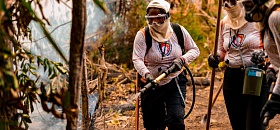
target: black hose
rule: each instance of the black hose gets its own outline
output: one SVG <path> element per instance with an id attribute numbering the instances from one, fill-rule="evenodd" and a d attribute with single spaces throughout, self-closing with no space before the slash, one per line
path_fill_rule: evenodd
<path id="1" fill-rule="evenodd" d="M 189 74 L 191 78 L 191 80 L 193 87 L 193 98 L 191 106 L 188 112 L 184 117 L 185 120 L 188 116 L 189 116 L 193 109 L 195 102 L 195 94 L 196 96 L 195 91 L 195 86 L 194 79 L 191 72 L 187 66 L 185 66 L 185 67 Z M 153 87 L 157 82 L 159 81 L 155 80 L 154 81 L 147 84 L 139 91 L 142 93 L 143 93 L 147 90 Z M 169 68 L 167 71 L 162 74 L 163 76 L 164 77 L 171 73 L 174 68 Z M 161 77 L 161 76 L 162 75 L 158 76 Z"/>
<path id="2" fill-rule="evenodd" d="M 195 94 L 196 96 L 195 90 L 195 86 L 194 79 L 191 72 L 187 66 L 185 66 L 185 67 L 189 74 L 191 78 L 191 80 L 193 87 L 193 98 L 191 106 L 188 112 L 184 117 L 185 120 L 188 116 L 189 116 L 192 111 L 194 107 L 195 101 Z"/>

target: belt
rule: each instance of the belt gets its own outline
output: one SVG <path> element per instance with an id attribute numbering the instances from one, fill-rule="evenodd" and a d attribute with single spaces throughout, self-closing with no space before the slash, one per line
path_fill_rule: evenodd
<path id="1" fill-rule="evenodd" d="M 231 67 L 227 66 L 228 69 L 235 70 L 241 70 L 241 71 L 245 70 L 245 67 L 243 66 L 237 66 Z"/>

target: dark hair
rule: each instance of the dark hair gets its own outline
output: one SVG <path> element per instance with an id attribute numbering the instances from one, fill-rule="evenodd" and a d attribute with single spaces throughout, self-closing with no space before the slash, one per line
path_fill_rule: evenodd
<path id="1" fill-rule="evenodd" d="M 149 7 L 146 11 L 146 14 L 148 14 L 149 10 L 153 8 L 154 9 L 159 9 L 162 14 L 166 14 L 167 13 L 164 9 L 160 8 L 153 7 Z"/>

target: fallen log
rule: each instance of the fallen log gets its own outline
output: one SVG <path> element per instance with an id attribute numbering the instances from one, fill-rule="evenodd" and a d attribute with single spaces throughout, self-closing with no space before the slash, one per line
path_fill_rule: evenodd
<path id="1" fill-rule="evenodd" d="M 208 86 L 210 85 L 210 79 L 205 77 L 194 77 L 193 76 L 195 85 Z M 188 77 L 187 79 L 188 79 L 187 85 L 189 86 L 192 85 L 191 80 L 192 79 Z"/>

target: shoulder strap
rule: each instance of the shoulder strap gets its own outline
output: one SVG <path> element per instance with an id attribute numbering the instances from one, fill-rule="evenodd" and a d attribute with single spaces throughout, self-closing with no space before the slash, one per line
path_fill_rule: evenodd
<path id="1" fill-rule="evenodd" d="M 146 26 L 145 29 L 145 39 L 147 48 L 146 49 L 145 56 L 147 54 L 152 45 L 152 38 L 150 34 L 148 26 Z"/>
<path id="2" fill-rule="evenodd" d="M 185 52 L 184 45 L 184 39 L 182 31 L 180 25 L 176 23 L 171 23 L 171 25 L 173 29 L 173 30 L 175 33 L 177 37 L 178 41 L 179 44 L 182 50 L 182 54 L 183 53 Z"/>
<path id="3" fill-rule="evenodd" d="M 175 23 L 171 23 L 171 26 L 177 37 L 178 41 L 179 44 L 182 50 L 182 54 L 183 53 L 185 52 L 184 45 L 184 40 L 183 33 L 179 24 Z M 145 55 L 147 54 L 152 45 L 152 38 L 150 34 L 148 26 L 146 26 L 145 29 L 145 39 L 147 48 L 146 49 Z"/>

